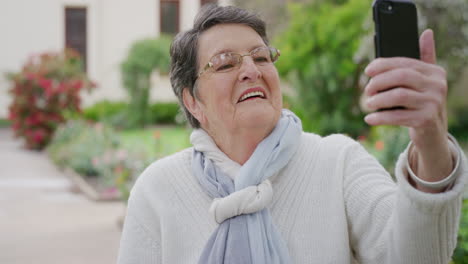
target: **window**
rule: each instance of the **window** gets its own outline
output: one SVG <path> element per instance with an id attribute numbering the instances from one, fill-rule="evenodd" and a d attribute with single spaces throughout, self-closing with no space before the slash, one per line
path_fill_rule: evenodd
<path id="1" fill-rule="evenodd" d="M 87 68 L 87 8 L 65 7 L 65 47 L 74 49 L 76 51 L 81 55 L 83 63 L 84 68 L 85 72 Z"/>
<path id="2" fill-rule="evenodd" d="M 179 0 L 160 0 L 160 17 L 161 33 L 174 34 L 178 33 L 179 31 Z"/>
<path id="3" fill-rule="evenodd" d="M 202 6 L 209 3 L 216 3 L 219 1 L 215 0 L 201 0 L 200 6 Z"/>

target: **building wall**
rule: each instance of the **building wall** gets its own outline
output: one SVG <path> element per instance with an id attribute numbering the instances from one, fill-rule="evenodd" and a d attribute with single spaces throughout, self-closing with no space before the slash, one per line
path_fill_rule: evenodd
<path id="1" fill-rule="evenodd" d="M 158 1 L 150 0 L 140 0 L 136 1 L 120 0 L 95 0 L 96 12 L 90 11 L 89 25 L 90 29 L 90 45 L 97 51 L 93 54 L 88 54 L 94 58 L 92 64 L 96 66 L 95 70 L 91 76 L 98 83 L 99 87 L 90 94 L 84 96 L 84 104 L 88 105 L 102 99 L 119 100 L 125 98 L 126 93 L 121 84 L 120 69 L 120 65 L 127 55 L 129 49 L 133 42 L 142 38 L 153 37 L 159 34 L 159 11 Z M 93 29 L 97 34 L 92 34 Z"/>
<path id="2" fill-rule="evenodd" d="M 65 44 L 65 7 L 87 7 L 87 44 L 88 74 L 99 86 L 91 94 L 83 93 L 83 101 L 85 106 L 104 99 L 113 100 L 122 100 L 126 98 L 126 92 L 121 83 L 120 70 L 120 64 L 125 58 L 132 43 L 139 39 L 158 36 L 160 28 L 159 9 L 159 0 L 40 0 L 3 0 L 0 4 L 0 29 L 2 33 L 0 45 L 0 118 L 6 118 L 11 99 L 8 94 L 9 84 L 4 76 L 5 72 L 15 72 L 19 71 L 30 55 L 50 51 L 62 51 Z M 172 92 L 168 77 L 155 74 L 152 79 L 153 85 L 151 95 L 152 101 L 172 101 L 176 100 Z M 180 30 L 186 30 L 191 28 L 194 18 L 200 7 L 200 0 L 180 0 Z M 231 0 L 223 0 L 219 3 L 226 6 Z"/>
<path id="3" fill-rule="evenodd" d="M 28 56 L 34 53 L 47 50 L 59 50 L 63 45 L 61 26 L 62 22 L 59 15 L 61 11 L 57 0 L 42 1 L 20 0 L 9 0 L 1 2 L 0 15 L 0 31 L 2 35 L 0 45 L 0 117 L 6 116 L 7 108 L 10 101 L 8 93 L 7 95 L 8 84 L 3 73 L 15 71 L 18 71 L 23 63 L 27 60 Z"/>

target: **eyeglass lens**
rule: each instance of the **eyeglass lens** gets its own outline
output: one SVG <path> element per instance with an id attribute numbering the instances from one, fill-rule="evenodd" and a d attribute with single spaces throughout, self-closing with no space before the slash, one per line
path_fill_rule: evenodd
<path id="1" fill-rule="evenodd" d="M 274 62 L 277 58 L 276 51 L 267 47 L 263 47 L 253 50 L 250 54 L 244 55 L 233 53 L 226 53 L 220 54 L 214 57 L 211 62 L 213 66 L 213 70 L 217 72 L 226 72 L 240 65 L 242 61 L 242 56 L 251 56 L 254 62 L 258 65 L 263 65 Z"/>

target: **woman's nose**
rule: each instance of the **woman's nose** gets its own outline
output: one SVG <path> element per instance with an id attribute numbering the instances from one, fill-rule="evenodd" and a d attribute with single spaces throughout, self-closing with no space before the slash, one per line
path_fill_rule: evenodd
<path id="1" fill-rule="evenodd" d="M 243 57 L 239 71 L 239 81 L 255 81 L 260 78 L 262 74 L 260 70 L 253 60 L 250 56 L 245 56 L 247 57 Z"/>

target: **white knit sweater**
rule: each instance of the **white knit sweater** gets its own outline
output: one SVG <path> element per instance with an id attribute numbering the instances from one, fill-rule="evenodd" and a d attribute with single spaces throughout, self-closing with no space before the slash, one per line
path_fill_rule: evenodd
<path id="1" fill-rule="evenodd" d="M 455 247 L 461 204 L 461 195 L 468 175 L 466 157 L 460 165 L 458 178 L 451 190 L 438 194 L 423 193 L 413 188 L 408 182 L 404 167 L 407 153 L 401 155 L 396 167 L 397 185 L 372 156 L 365 151 L 360 144 L 344 136 L 334 135 L 323 138 L 313 134 L 303 133 L 299 149 L 285 168 L 270 178 L 274 192 L 273 201 L 269 207 L 273 220 L 286 243 L 294 263 L 302 264 L 351 263 L 354 257 L 361 264 L 447 264 Z M 196 263 L 207 240 L 218 225 L 209 214 L 211 200 L 203 191 L 191 171 L 192 147 L 181 152 L 157 161 L 147 168 L 137 181 L 131 193 L 122 237 L 118 264 L 147 264 L 154 263 L 181 264 Z"/>

